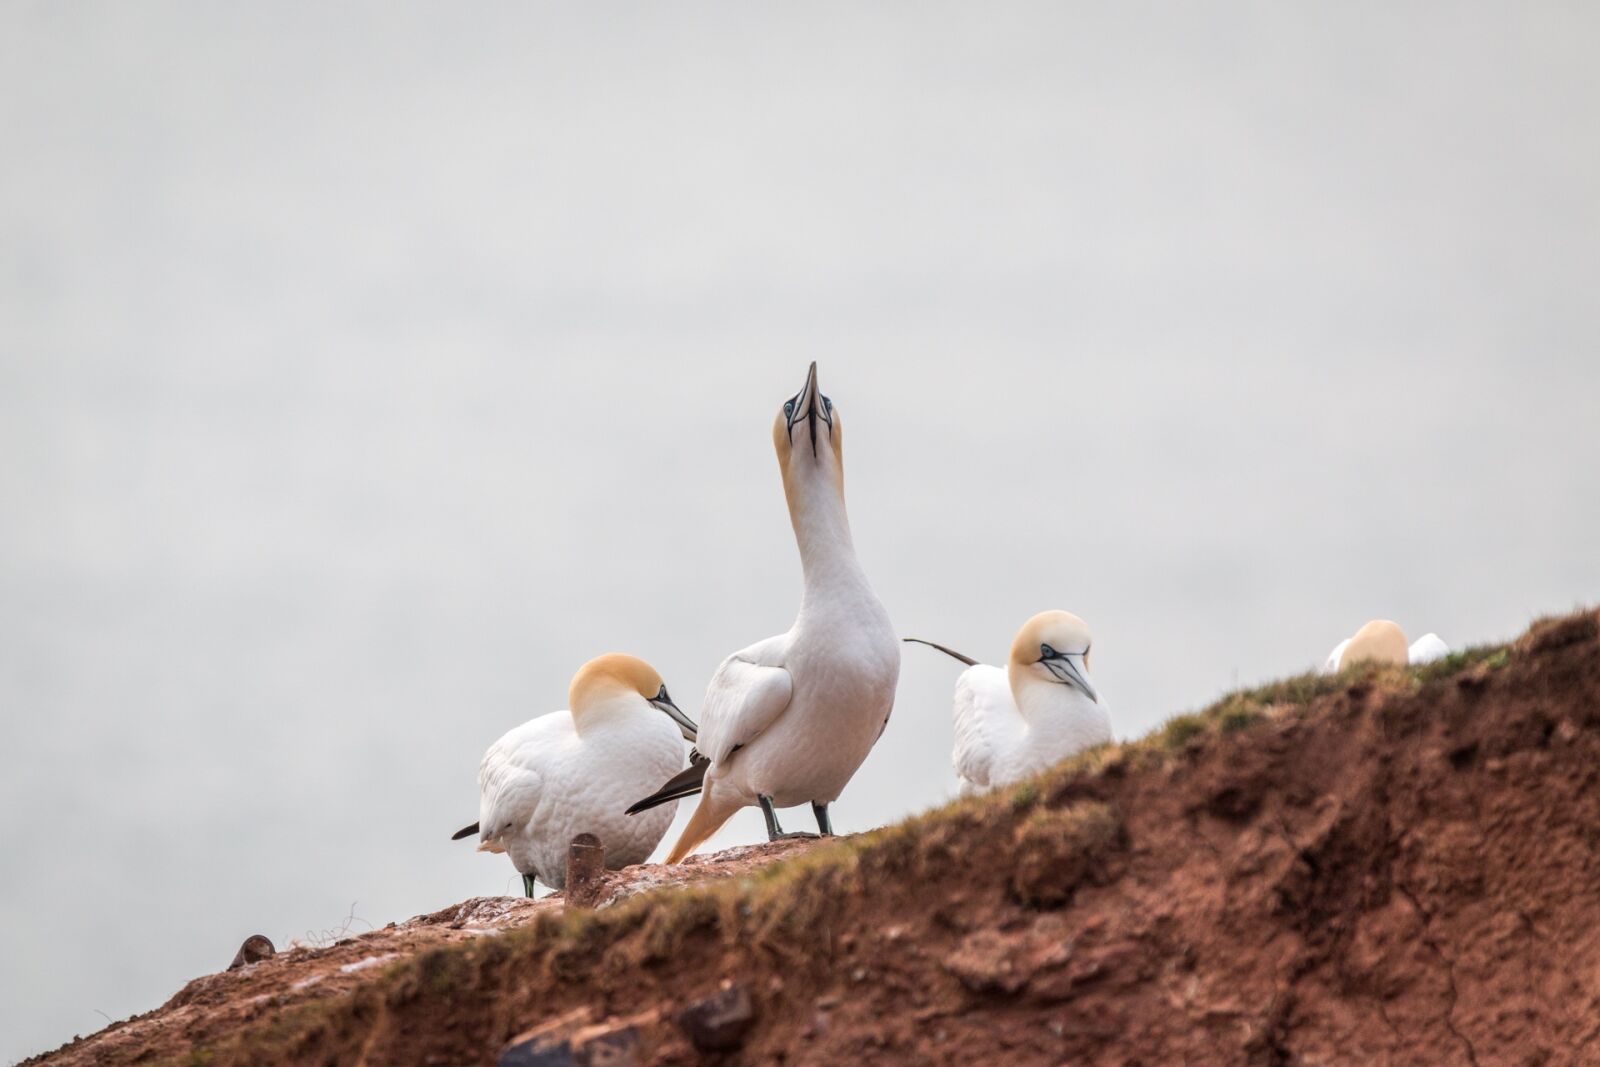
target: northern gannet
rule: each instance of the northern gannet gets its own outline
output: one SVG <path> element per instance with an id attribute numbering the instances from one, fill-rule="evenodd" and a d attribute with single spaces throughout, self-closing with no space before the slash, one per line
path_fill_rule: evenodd
<path id="1" fill-rule="evenodd" d="M 1017 782 L 1084 750 L 1113 740 L 1108 709 L 1089 677 L 1090 631 L 1081 618 L 1064 611 L 1047 611 L 1031 617 L 1015 635 L 1006 669 L 983 664 L 940 645 L 914 638 L 905 639 L 929 645 L 969 665 L 955 685 L 953 763 L 964 793 L 983 790 Z"/>
<path id="2" fill-rule="evenodd" d="M 574 675 L 569 688 L 569 710 L 545 714 L 507 732 L 488 749 L 479 768 L 480 820 L 454 834 L 454 840 L 479 834 L 478 851 L 507 854 L 523 877 L 525 894 L 532 897 L 535 879 L 557 890 L 563 887 L 569 842 L 581 832 L 595 833 L 604 845 L 606 865 L 613 870 L 647 860 L 674 818 L 675 804 L 664 806 L 644 818 L 628 818 L 622 810 L 644 783 L 661 780 L 683 766 L 682 739 L 694 740 L 695 724 L 673 703 L 657 671 L 634 656 L 612 653 L 590 660 Z"/>
<path id="3" fill-rule="evenodd" d="M 839 412 L 820 390 L 814 361 L 801 391 L 784 403 L 774 423 L 773 436 L 787 503 L 803 566 L 804 592 L 797 620 L 788 632 L 751 645 L 724 660 L 709 683 L 691 767 L 627 810 L 635 812 L 701 791 L 701 802 L 666 861 L 679 862 L 743 806 L 760 804 L 771 840 L 786 836 L 780 827 L 774 809 L 810 803 L 821 835 L 832 834 L 828 807 L 840 794 L 887 725 L 901 662 L 899 645 L 885 609 L 872 590 L 856 556 L 847 519 L 843 489 L 842 426 Z"/>
<path id="4" fill-rule="evenodd" d="M 1449 654 L 1450 648 L 1436 634 L 1430 632 L 1408 646 L 1404 631 L 1395 623 L 1388 620 L 1374 620 L 1367 623 L 1353 636 L 1344 640 L 1333 649 L 1323 666 L 1321 673 L 1332 674 L 1353 663 L 1364 661 L 1397 665 L 1418 665 L 1434 661 Z"/>

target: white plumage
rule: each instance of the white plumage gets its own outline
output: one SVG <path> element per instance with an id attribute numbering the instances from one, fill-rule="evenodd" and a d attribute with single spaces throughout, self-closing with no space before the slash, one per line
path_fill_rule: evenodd
<path id="1" fill-rule="evenodd" d="M 488 749 L 479 767 L 480 813 L 478 828 L 481 851 L 506 852 L 519 872 L 556 889 L 563 887 L 569 842 L 580 833 L 594 833 L 604 845 L 606 866 L 613 869 L 646 861 L 668 829 L 677 807 L 672 802 L 635 817 L 624 811 L 642 789 L 677 772 L 685 762 L 682 735 L 692 732 L 692 725 L 672 704 L 654 669 L 634 657 L 613 654 L 590 661 L 575 675 L 570 694 L 571 709 L 545 714 L 507 732 Z"/>
<path id="2" fill-rule="evenodd" d="M 983 790 L 1017 782 L 1087 749 L 1113 740 L 1108 708 L 1089 677 L 1090 632 L 1081 619 L 1067 612 L 1049 611 L 1032 617 L 1015 636 L 1007 668 L 975 663 L 960 675 L 955 684 L 953 765 L 964 792 Z"/>
<path id="3" fill-rule="evenodd" d="M 822 832 L 830 832 L 826 806 L 838 797 L 885 728 L 892 706 L 900 661 L 899 644 L 883 606 L 870 587 L 853 549 L 843 496 L 842 425 L 831 401 L 820 393 L 814 362 L 802 391 L 785 403 L 774 424 L 774 441 L 804 573 L 804 594 L 796 621 L 788 632 L 754 644 L 724 659 L 709 683 L 696 747 L 707 758 L 699 806 L 667 860 L 674 863 L 696 847 L 741 807 L 762 803 L 772 836 L 780 831 L 771 809 L 812 803 Z"/>
<path id="4" fill-rule="evenodd" d="M 1413 665 L 1425 664 L 1448 656 L 1452 650 L 1437 634 L 1430 632 L 1411 644 L 1408 650 L 1409 662 Z"/>
<path id="5" fill-rule="evenodd" d="M 1342 641 L 1330 652 L 1321 669 L 1322 674 L 1335 674 L 1346 666 L 1360 661 L 1407 665 L 1420 665 L 1440 659 L 1450 654 L 1450 648 L 1437 634 L 1430 632 L 1408 645 L 1403 630 L 1394 622 L 1387 620 L 1374 620 L 1367 623 L 1353 636 Z"/>

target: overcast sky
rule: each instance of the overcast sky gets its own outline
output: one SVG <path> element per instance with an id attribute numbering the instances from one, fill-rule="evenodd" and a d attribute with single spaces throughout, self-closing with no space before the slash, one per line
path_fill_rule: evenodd
<path id="1" fill-rule="evenodd" d="M 768 429 L 813 358 L 846 423 L 848 501 L 861 558 L 898 628 L 997 661 L 1022 620 L 1045 607 L 1075 610 L 1094 627 L 1096 678 L 1125 737 L 1233 688 L 1305 669 L 1374 615 L 1465 645 L 1515 635 L 1532 617 L 1600 599 L 1600 8 L 1588 4 L 934 5 L 139 5 L 9 1 L 0 8 L 0 723 L 0 1059 L 22 1056 L 155 1005 L 259 931 L 283 943 L 358 916 L 377 924 L 519 886 L 508 863 L 447 839 L 476 813 L 475 765 L 488 742 L 528 716 L 564 706 L 568 677 L 589 656 L 616 648 L 648 658 L 690 713 L 722 656 L 791 623 L 800 583 Z M 908 648 L 892 725 L 834 811 L 841 831 L 876 826 L 951 795 L 950 660 Z M 729 824 L 718 846 L 760 837 L 753 811 Z"/>

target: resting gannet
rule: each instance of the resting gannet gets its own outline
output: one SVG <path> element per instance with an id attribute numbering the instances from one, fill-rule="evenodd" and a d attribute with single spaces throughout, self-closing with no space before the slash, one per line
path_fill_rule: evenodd
<path id="1" fill-rule="evenodd" d="M 558 890 L 563 887 L 569 842 L 579 833 L 595 833 L 605 846 L 605 863 L 611 870 L 646 861 L 672 822 L 676 804 L 660 808 L 645 818 L 627 818 L 622 807 L 645 784 L 672 774 L 683 765 L 682 738 L 694 740 L 695 724 L 673 703 L 657 671 L 634 656 L 612 653 L 590 660 L 574 675 L 569 688 L 569 710 L 542 715 L 506 733 L 488 749 L 479 768 L 480 820 L 454 834 L 454 840 L 479 834 L 478 851 L 507 853 L 523 879 L 525 893 L 531 898 L 536 880 Z"/>
<path id="2" fill-rule="evenodd" d="M 1404 631 L 1395 623 L 1388 620 L 1374 620 L 1365 624 L 1354 636 L 1343 641 L 1333 649 L 1323 666 L 1322 673 L 1332 674 L 1351 664 L 1363 661 L 1399 665 L 1418 665 L 1434 661 L 1449 654 L 1450 648 L 1435 634 L 1430 632 L 1408 646 Z"/>
<path id="3" fill-rule="evenodd" d="M 796 622 L 788 632 L 751 645 L 724 660 L 709 683 L 691 767 L 627 810 L 636 812 L 701 791 L 699 806 L 666 860 L 674 864 L 703 842 L 742 806 L 761 805 L 770 840 L 786 836 L 780 828 L 775 809 L 810 802 L 821 835 L 832 834 L 828 807 L 840 794 L 888 724 L 900 665 L 899 645 L 886 612 L 870 586 L 853 549 L 843 493 L 842 426 L 839 412 L 820 391 L 814 361 L 801 391 L 783 403 L 772 430 L 783 484 L 803 567 L 804 593 Z"/>
<path id="4" fill-rule="evenodd" d="M 1113 740 L 1107 707 L 1089 678 L 1090 630 L 1081 618 L 1064 611 L 1047 611 L 1031 617 L 1014 637 L 1007 668 L 985 665 L 940 645 L 914 638 L 905 639 L 929 645 L 968 665 L 955 685 L 953 763 L 964 793 L 1015 783 L 1084 750 Z"/>

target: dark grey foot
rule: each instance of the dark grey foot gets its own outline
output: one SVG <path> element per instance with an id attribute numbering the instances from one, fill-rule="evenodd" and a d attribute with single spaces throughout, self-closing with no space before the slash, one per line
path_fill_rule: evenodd
<path id="1" fill-rule="evenodd" d="M 820 835 L 826 837 L 834 835 L 828 812 L 828 803 L 819 804 L 813 801 L 812 808 L 818 827 Z"/>
<path id="2" fill-rule="evenodd" d="M 527 898 L 533 898 L 535 895 L 535 879 L 533 875 L 523 873 L 522 878 L 524 891 Z"/>
<path id="3" fill-rule="evenodd" d="M 762 809 L 766 825 L 769 841 L 817 838 L 818 835 L 807 832 L 783 832 L 776 815 L 776 811 L 770 798 L 766 796 L 758 796 L 758 800 Z"/>

